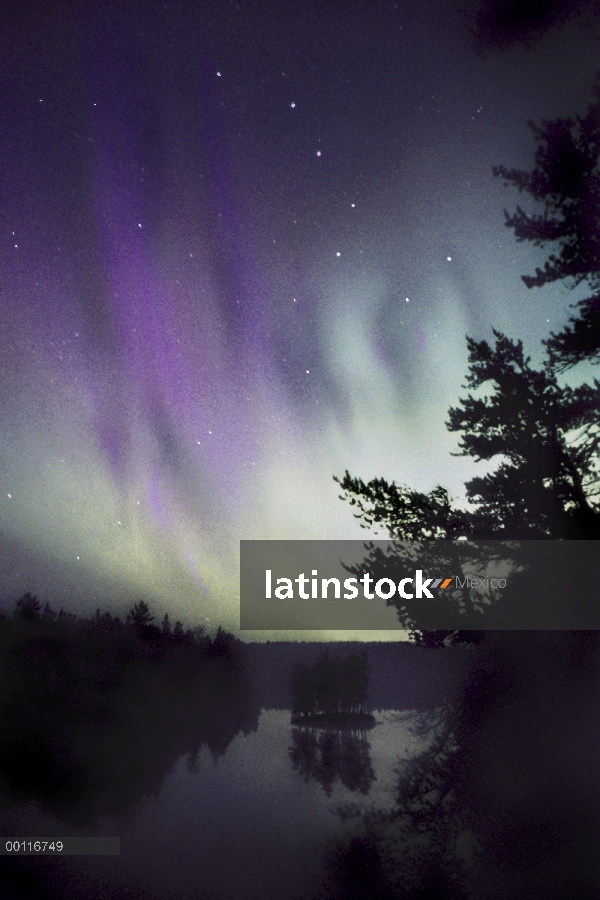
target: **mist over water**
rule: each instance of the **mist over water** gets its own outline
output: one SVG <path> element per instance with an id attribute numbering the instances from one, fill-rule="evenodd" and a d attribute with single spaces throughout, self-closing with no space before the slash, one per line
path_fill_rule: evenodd
<path id="1" fill-rule="evenodd" d="M 596 896 L 598 870 L 592 853 L 600 788 L 597 746 L 600 652 L 594 632 L 498 633 L 483 646 L 438 651 L 401 645 L 369 645 L 370 684 L 367 710 L 373 712 L 373 724 L 329 725 L 326 719 L 292 724 L 290 686 L 294 665 L 314 666 L 323 656 L 323 645 L 256 645 L 197 656 L 170 651 L 158 659 L 142 644 L 120 673 L 104 671 L 104 688 L 90 687 L 82 709 L 81 677 L 70 684 L 56 644 L 38 641 L 27 647 L 38 660 L 36 677 L 15 680 L 3 706 L 1 829 L 6 836 L 105 834 L 121 837 L 120 857 L 2 858 L 0 864 L 8 897 L 20 900 L 34 893 L 49 898 L 178 897 L 351 898 L 370 887 L 372 897 L 417 897 L 434 890 L 439 898 L 517 896 L 526 885 L 529 897 Z M 70 712 L 61 721 L 44 702 L 43 666 Z M 356 651 L 359 645 L 329 645 L 333 660 Z M 18 642 L 10 648 L 13 670 L 24 675 Z M 190 666 L 202 669 L 202 678 L 190 679 Z"/>

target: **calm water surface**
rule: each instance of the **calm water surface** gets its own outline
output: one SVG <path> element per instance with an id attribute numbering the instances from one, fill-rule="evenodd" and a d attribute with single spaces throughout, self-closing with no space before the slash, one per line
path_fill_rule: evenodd
<path id="1" fill-rule="evenodd" d="M 366 795 L 346 788 L 337 776 L 328 791 L 315 777 L 294 770 L 289 752 L 294 742 L 289 710 L 262 710 L 256 732 L 236 735 L 223 756 L 216 758 L 204 747 L 192 767 L 181 757 L 154 797 L 144 799 L 127 824 L 106 821 L 94 832 L 121 836 L 121 857 L 86 857 L 28 861 L 44 880 L 49 877 L 59 897 L 72 898 L 219 898 L 308 898 L 318 896 L 323 876 L 323 853 L 328 839 L 336 837 L 344 827 L 335 809 L 351 802 L 381 808 L 392 806 L 397 767 L 425 748 L 427 739 L 413 736 L 405 713 L 391 711 L 375 712 L 376 726 L 362 736 L 368 743 L 368 757 L 375 776 Z M 28 834 L 57 834 L 62 823 L 41 816 L 32 805 L 13 818 L 13 826 Z M 89 828 L 79 833 L 93 833 Z"/>

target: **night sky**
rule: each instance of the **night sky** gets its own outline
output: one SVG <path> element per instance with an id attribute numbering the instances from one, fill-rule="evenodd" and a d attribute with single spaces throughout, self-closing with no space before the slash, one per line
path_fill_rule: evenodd
<path id="1" fill-rule="evenodd" d="M 527 123 L 586 111 L 599 62 L 598 28 L 590 27 L 585 5 L 571 3 L 573 14 L 494 33 L 473 7 L 455 2 L 244 2 L 75 2 L 5 4 L 0 32 L 0 600 L 7 609 L 25 590 L 86 616 L 98 606 L 120 613 L 131 600 L 146 599 L 157 615 L 237 629 L 239 622 L 239 539 L 365 538 L 332 475 L 384 476 L 426 491 L 441 482 L 460 498 L 474 463 L 450 455 L 458 440 L 444 428 L 448 406 L 458 401 L 467 366 L 465 334 L 490 339 L 492 326 L 522 339 L 535 360 L 543 337 L 563 324 L 575 296 L 562 286 L 529 292 L 519 278 L 547 258 L 545 251 L 516 244 L 502 213 L 524 199 L 492 177 L 493 164 L 532 169 L 535 144 Z"/>

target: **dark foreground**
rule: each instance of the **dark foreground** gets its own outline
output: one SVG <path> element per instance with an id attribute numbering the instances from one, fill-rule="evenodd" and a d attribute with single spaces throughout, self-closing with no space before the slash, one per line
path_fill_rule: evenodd
<path id="1" fill-rule="evenodd" d="M 0 823 L 3 836 L 23 837 L 38 829 L 54 834 L 108 834 L 122 836 L 121 856 L 112 858 L 0 859 L 2 898 L 136 898 L 182 900 L 205 898 L 417 898 L 492 900 L 509 897 L 548 900 L 600 898 L 600 641 L 596 632 L 491 632 L 479 647 L 435 651 L 396 645 L 367 646 L 371 687 L 363 722 L 323 721 L 323 715 L 291 723 L 289 683 L 295 665 L 313 665 L 324 647 L 279 644 L 245 647 L 222 633 L 212 642 L 201 635 L 163 639 L 148 631 L 97 626 L 81 629 L 71 621 L 4 623 L 0 659 Z M 330 653 L 344 655 L 350 648 L 331 644 Z"/>

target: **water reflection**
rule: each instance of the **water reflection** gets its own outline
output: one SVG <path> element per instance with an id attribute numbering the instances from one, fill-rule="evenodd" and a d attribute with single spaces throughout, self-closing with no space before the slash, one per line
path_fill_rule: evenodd
<path id="1" fill-rule="evenodd" d="M 47 834 L 119 834 L 123 855 L 114 858 L 0 859 L 0 880 L 8 897 L 22 900 L 31 896 L 77 900 L 143 896 L 148 900 L 197 900 L 198 896 L 237 900 L 293 898 L 324 900 L 329 889 L 322 851 L 347 826 L 331 813 L 339 803 L 374 803 L 382 807 L 393 800 L 394 766 L 402 753 L 406 761 L 425 745 L 425 738 L 411 737 L 394 714 L 377 712 L 378 725 L 365 709 L 367 661 L 361 650 L 340 663 L 311 647 L 255 648 L 256 664 L 245 648 L 223 633 L 211 641 L 162 635 L 151 629 L 131 628 L 101 617 L 92 623 L 48 617 L 43 619 L 0 621 L 0 724 L 0 832 L 6 835 Z M 420 678 L 434 696 L 435 658 L 416 655 L 392 646 L 374 657 L 373 696 L 387 699 L 391 672 L 412 672 L 417 689 L 408 682 L 409 696 L 424 699 Z M 340 864 L 357 883 L 381 853 L 376 841 L 367 846 L 358 839 Z M 296 663 L 303 708 L 262 708 L 265 691 L 285 693 Z M 290 726 L 291 715 L 302 719 Z"/>
<path id="2" fill-rule="evenodd" d="M 31 896 L 77 900 L 92 894 L 99 900 L 112 900 L 116 897 L 141 898 L 145 900 L 197 900 L 208 896 L 217 900 L 282 900 L 323 900 L 323 850 L 343 827 L 334 813 L 337 805 L 354 800 L 382 805 L 391 803 L 395 780 L 393 770 L 399 751 L 409 758 L 421 750 L 424 742 L 412 739 L 396 711 L 378 711 L 378 726 L 368 733 L 369 753 L 376 776 L 367 799 L 336 777 L 330 797 L 313 778 L 306 782 L 292 767 L 289 760 L 291 710 L 261 711 L 257 729 L 238 733 L 221 756 L 206 744 L 198 751 L 192 772 L 189 753 L 183 754 L 152 796 L 143 799 L 130 819 L 105 823 L 104 833 L 118 833 L 122 840 L 120 858 L 74 858 L 60 860 L 0 859 L 0 893 L 3 899 L 8 877 L 31 887 L 7 892 L 10 900 L 30 900 Z M 13 822 L 28 833 L 62 831 L 63 825 L 33 809 L 15 814 Z"/>
<path id="3" fill-rule="evenodd" d="M 600 641 L 594 632 L 507 632 L 489 636 L 464 684 L 461 696 L 434 713 L 419 715 L 412 724 L 413 733 L 429 734 L 427 749 L 399 770 L 394 807 L 366 811 L 357 803 L 338 810 L 350 829 L 329 856 L 329 897 L 343 900 L 359 896 L 362 885 L 370 898 L 417 898 L 497 900 L 508 897 L 549 898 L 597 898 L 600 884 L 600 867 L 593 851 L 599 831 L 600 785 L 597 747 Z"/>
<path id="4" fill-rule="evenodd" d="M 292 722 L 300 727 L 292 728 L 292 745 L 288 750 L 293 769 L 307 782 L 312 779 L 320 784 L 327 797 L 331 796 L 334 785 L 338 779 L 349 791 L 367 795 L 375 778 L 370 756 L 370 745 L 367 740 L 367 730 L 375 724 L 374 717 L 366 712 L 370 669 L 365 652 L 353 653 L 341 660 L 330 656 L 328 649 L 312 666 L 302 664 L 294 667 L 290 681 L 290 692 L 293 699 Z"/>
<path id="5" fill-rule="evenodd" d="M 293 769 L 307 782 L 312 779 L 321 785 L 327 797 L 331 796 L 334 785 L 338 779 L 348 790 L 359 793 L 364 796 L 368 794 L 376 777 L 372 764 L 366 730 L 354 730 L 331 727 L 327 728 L 318 728 L 306 726 L 292 728 L 292 745 L 288 750 Z"/>
<path id="6" fill-rule="evenodd" d="M 176 637 L 147 628 L 127 627 L 117 620 L 99 617 L 91 623 L 66 616 L 0 619 L 0 680 L 2 684 L 0 746 L 0 813 L 34 801 L 44 813 L 60 818 L 67 828 L 81 828 L 107 817 L 130 818 L 143 797 L 154 794 L 182 754 L 192 767 L 201 747 L 207 746 L 215 758 L 223 754 L 237 732 L 256 729 L 260 708 L 246 693 L 246 664 L 243 645 L 222 631 L 212 640 Z"/>

